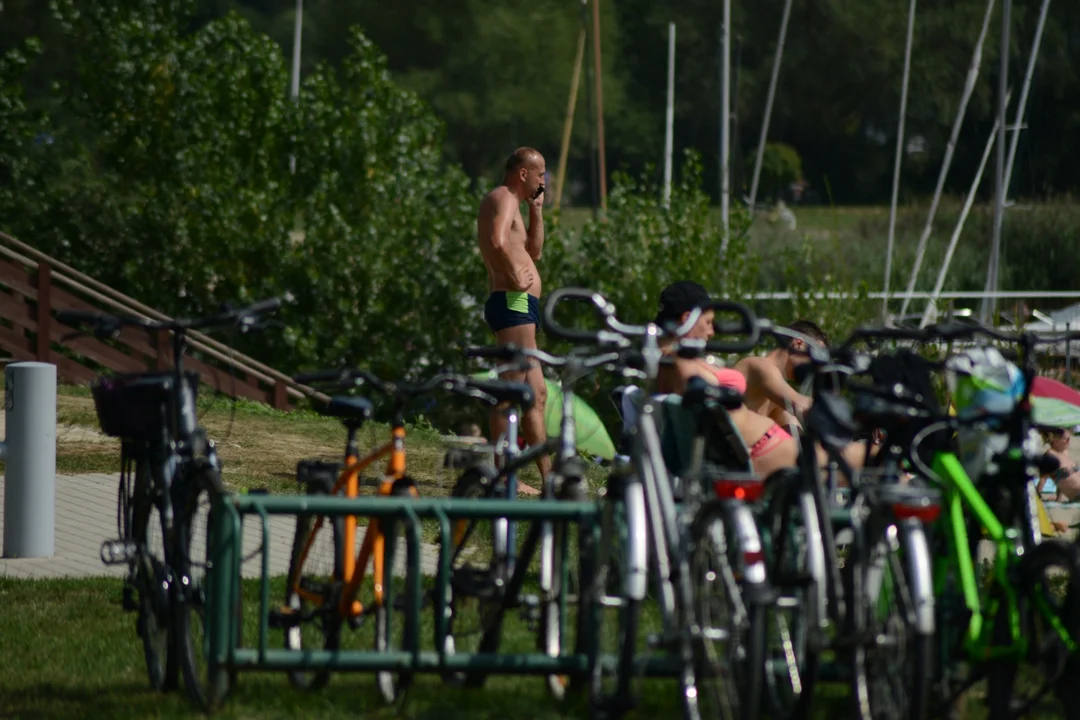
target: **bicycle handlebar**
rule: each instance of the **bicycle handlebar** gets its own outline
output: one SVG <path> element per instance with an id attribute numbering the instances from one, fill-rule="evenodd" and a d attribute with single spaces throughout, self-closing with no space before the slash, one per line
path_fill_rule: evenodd
<path id="1" fill-rule="evenodd" d="M 847 348 L 859 339 L 881 339 L 908 340 L 916 342 L 928 342 L 936 340 L 948 341 L 981 336 L 1009 343 L 1029 343 L 1034 345 L 1073 340 L 1080 340 L 1080 331 L 1065 332 L 1051 337 L 1041 337 L 1031 331 L 1022 331 L 1018 333 L 1003 332 L 983 325 L 957 321 L 949 321 L 920 328 L 896 328 L 858 327 L 840 347 Z"/>
<path id="2" fill-rule="evenodd" d="M 370 371 L 358 368 L 354 369 L 324 370 L 294 375 L 293 380 L 299 384 L 308 386 L 319 384 L 333 385 L 343 389 L 361 386 L 367 384 L 382 394 L 392 397 L 402 397 L 423 395 L 445 384 L 468 385 L 472 379 L 459 374 L 443 373 L 436 375 L 420 383 L 413 384 L 383 380 Z M 457 390 L 451 386 L 451 390 Z"/>
<path id="3" fill-rule="evenodd" d="M 707 351 L 721 353 L 733 353 L 750 351 L 756 345 L 760 337 L 759 324 L 752 310 L 744 304 L 731 301 L 714 301 L 707 307 L 692 310 L 686 322 L 681 325 L 658 328 L 655 323 L 632 325 L 620 321 L 615 315 L 614 305 L 598 292 L 582 288 L 568 287 L 555 290 L 545 301 L 542 314 L 542 326 L 546 332 L 557 338 L 577 343 L 626 345 L 626 339 L 630 337 L 641 337 L 663 330 L 666 335 L 679 338 L 685 336 L 694 326 L 704 311 L 711 310 L 715 313 L 730 313 L 738 316 L 740 321 L 722 320 L 713 320 L 717 335 L 746 335 L 743 339 L 736 341 L 709 340 L 704 346 Z M 563 327 L 554 318 L 555 307 L 561 302 L 570 299 L 585 300 L 591 303 L 598 316 L 604 323 L 605 329 L 587 331 Z"/>
<path id="4" fill-rule="evenodd" d="M 294 299 L 290 292 L 285 295 L 260 301 L 247 306 L 200 318 L 181 320 L 158 321 L 132 316 L 126 316 L 77 310 L 64 310 L 57 313 L 56 318 L 58 322 L 71 326 L 93 326 L 92 334 L 97 335 L 109 335 L 118 332 L 122 327 L 131 326 L 154 330 L 188 330 L 206 328 L 225 324 L 237 320 L 255 317 L 278 309 Z"/>
<path id="5" fill-rule="evenodd" d="M 501 360 L 514 364 L 523 364 L 530 358 L 551 366 L 560 367 L 566 364 L 567 358 L 553 355 L 537 348 L 525 348 L 512 343 L 500 346 L 466 348 L 465 355 L 469 358 L 487 358 Z"/>
<path id="6" fill-rule="evenodd" d="M 568 299 L 586 300 L 592 303 L 595 312 L 606 325 L 614 317 L 615 309 L 600 293 L 583 288 L 569 287 L 556 289 L 546 300 L 542 309 L 541 323 L 544 330 L 557 338 L 576 343 L 598 343 L 598 331 L 589 331 L 566 328 L 558 324 L 554 317 L 555 307 L 562 301 Z"/>

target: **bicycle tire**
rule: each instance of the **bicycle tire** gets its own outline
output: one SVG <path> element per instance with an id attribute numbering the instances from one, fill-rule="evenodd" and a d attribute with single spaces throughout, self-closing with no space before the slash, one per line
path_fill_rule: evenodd
<path id="1" fill-rule="evenodd" d="M 1040 628 L 1036 627 L 1036 611 L 1031 607 L 1030 594 L 1049 579 L 1040 572 L 1046 566 L 1060 565 L 1068 567 L 1064 598 L 1058 617 L 1073 640 L 1080 641 L 1080 546 L 1051 539 L 1041 543 L 1022 559 L 1020 568 L 1023 581 L 1028 638 L 1038 641 Z M 1080 653 L 1067 653 L 1062 663 L 1062 656 L 1065 652 L 1055 637 L 1043 650 L 1049 657 L 1042 657 L 1046 673 L 1059 671 L 1052 663 L 1061 662 L 1060 675 L 1054 684 L 1054 692 L 1061 704 L 1066 720 L 1080 720 L 1080 689 L 1074 681 L 1080 672 Z"/>
<path id="2" fill-rule="evenodd" d="M 285 592 L 284 605 L 290 612 L 303 615 L 310 611 L 316 613 L 311 621 L 295 623 L 284 631 L 284 647 L 290 650 L 303 650 L 305 646 L 303 632 L 305 626 L 319 625 L 323 636 L 317 644 L 330 651 L 339 650 L 342 625 L 339 603 L 344 581 L 344 554 L 354 549 L 344 547 L 344 516 L 298 514 L 290 558 L 289 572 Z M 331 673 L 328 667 L 312 671 L 292 670 L 286 672 L 290 683 L 295 688 L 314 691 L 324 688 L 330 680 Z M 305 553 L 316 547 L 316 541 L 310 539 L 316 532 L 319 538 L 328 539 L 332 554 L 331 568 L 329 579 L 320 573 L 305 574 L 314 564 Z M 321 599 L 317 604 L 296 591 L 298 586 L 305 585 L 322 587 Z M 307 495 L 328 495 L 331 488 L 316 482 L 308 482 Z M 307 588 L 307 594 L 316 594 Z"/>
<path id="3" fill-rule="evenodd" d="M 869 648 L 858 642 L 850 652 L 852 697 L 856 717 L 866 720 L 925 720 L 928 712 L 929 690 L 929 671 L 933 649 L 933 636 L 920 633 L 914 625 L 914 607 L 910 607 L 911 594 L 908 582 L 909 573 L 885 537 L 877 537 L 873 542 L 873 552 L 883 553 L 881 587 L 893 597 L 888 603 L 889 614 L 882 621 L 877 612 L 881 607 L 881 597 L 869 597 L 872 590 L 867 583 L 869 569 L 850 556 L 843 569 L 844 591 L 850 603 L 849 607 L 858 617 L 850 614 L 845 634 L 852 635 L 865 631 Z M 900 667 L 882 672 L 875 666 L 880 659 L 894 654 L 902 651 Z M 880 638 L 890 632 L 903 632 L 903 638 L 885 650 L 876 646 Z M 890 614 L 899 610 L 904 616 Z M 879 623 L 886 625 L 884 629 L 877 628 Z M 902 687 L 894 685 L 898 679 Z"/>
<path id="4" fill-rule="evenodd" d="M 914 666 L 912 673 L 912 720 L 925 720 L 930 717 L 933 693 L 932 684 L 934 656 L 937 647 L 936 609 L 933 616 L 935 624 L 929 632 L 922 631 L 917 626 L 915 631 Z M 929 559 L 930 574 L 929 583 L 932 595 L 933 581 L 933 559 L 930 553 L 930 545 L 925 528 L 920 528 L 922 535 L 921 543 Z M 913 584 L 912 577 L 916 571 L 917 557 L 905 557 L 904 570 L 910 588 Z M 903 533 L 911 530 L 902 530 Z"/>
<path id="5" fill-rule="evenodd" d="M 627 509 L 627 503 L 637 507 L 640 522 L 645 520 L 645 488 L 624 476 L 612 475 L 608 480 L 600 517 L 600 534 L 595 546 L 593 579 L 587 592 L 582 592 L 586 600 L 578 619 L 579 639 L 592 634 L 592 646 L 596 652 L 589 680 L 589 707 L 594 717 L 616 720 L 634 708 L 635 700 L 633 692 L 634 662 L 637 652 L 637 630 L 642 612 L 642 602 L 627 592 L 626 573 L 631 564 L 633 551 L 630 541 L 636 535 L 642 539 L 646 528 L 635 528 L 629 517 L 635 512 Z M 616 615 L 617 623 L 615 634 L 606 634 L 603 614 L 606 608 L 604 600 L 609 597 L 618 597 L 620 602 Z M 616 658 L 612 674 L 606 674 L 599 655 L 611 655 Z M 605 652 L 605 641 L 609 638 L 614 640 L 612 652 Z M 643 543 L 642 550 L 647 559 L 647 552 Z M 644 572 L 647 581 L 647 564 Z"/>
<path id="6" fill-rule="evenodd" d="M 158 500 L 153 495 L 154 488 L 148 458 L 142 457 L 135 461 L 135 483 L 132 491 L 131 522 L 132 538 L 138 548 L 135 563 L 133 583 L 138 596 L 137 613 L 137 632 L 141 639 L 150 687 L 161 693 L 178 688 L 180 674 L 174 650 L 175 645 L 169 593 L 164 589 L 168 582 L 164 541 L 166 529 Z M 160 557 L 155 557 L 150 548 L 149 535 L 153 510 L 157 510 L 161 534 Z M 157 647 L 159 641 L 163 646 Z"/>
<path id="7" fill-rule="evenodd" d="M 542 599 L 539 635 L 539 649 L 550 657 L 558 657 L 562 654 L 564 625 L 562 621 L 562 609 L 565 596 L 576 583 L 575 574 L 565 567 L 565 558 L 569 534 L 569 523 L 562 521 L 550 521 L 551 539 L 551 569 L 552 585 L 550 597 Z M 564 478 L 559 495 L 559 500 L 574 501 L 584 501 L 585 495 L 582 480 L 575 478 Z M 546 690 L 553 699 L 560 701 L 565 698 L 570 682 L 568 677 L 563 675 L 547 675 L 545 679 Z M 564 586 L 564 573 L 567 577 Z"/>
<path id="8" fill-rule="evenodd" d="M 820 579 L 814 577 L 810 554 L 821 550 L 813 546 L 818 515 L 813 495 L 803 488 L 803 481 L 798 469 L 778 470 L 765 480 L 769 496 L 765 505 L 761 507 L 759 526 L 765 526 L 770 547 L 767 553 L 768 574 L 773 587 L 777 592 L 777 602 L 766 608 L 765 655 L 765 698 L 771 717 L 778 719 L 807 718 L 811 706 L 819 664 L 819 655 L 812 638 L 813 628 L 821 612 L 818 598 L 821 592 L 817 585 Z M 790 631 L 780 611 L 780 600 L 791 597 L 797 608 L 793 616 L 794 632 Z M 771 631 L 775 624 L 779 649 L 778 657 L 774 658 L 770 643 Z M 775 673 L 773 665 L 782 662 L 787 666 L 786 674 Z M 800 528 L 806 536 L 802 548 L 798 543 Z"/>
<path id="9" fill-rule="evenodd" d="M 1011 720 L 1014 716 L 1011 708 L 1014 688 L 1018 667 L 1018 658 L 1003 657 L 986 661 L 986 681 L 987 685 L 986 702 L 989 720 Z M 1008 646 L 1012 645 L 1008 610 L 1003 610 L 992 618 L 993 645 Z M 1001 586 L 995 586 L 991 592 L 990 599 L 991 603 L 998 603 L 1000 607 L 1008 608 Z"/>
<path id="10" fill-rule="evenodd" d="M 383 700 L 389 704 L 396 702 L 411 684 L 413 673 L 406 671 L 377 671 L 376 676 L 376 683 Z M 376 651 L 382 653 L 389 652 L 395 649 L 392 637 L 394 607 L 388 607 L 385 593 L 382 602 L 375 607 L 375 639 Z M 383 581 L 384 587 L 389 587 L 393 581 L 393 565 L 391 551 L 396 555 L 396 547 L 390 546 L 389 539 L 393 538 L 396 546 L 398 527 L 404 528 L 405 523 L 396 518 L 385 518 L 383 532 L 386 539 L 384 550 L 391 558 L 390 562 L 384 559 L 383 566 L 386 576 Z M 412 497 L 413 481 L 405 477 L 395 481 L 391 491 L 391 497 Z M 406 608 L 411 607 L 412 587 L 406 576 L 404 599 Z M 406 640 L 408 632 L 408 621 L 401 624 L 406 630 Z M 418 554 L 422 550 L 417 548 Z"/>
<path id="11" fill-rule="evenodd" d="M 759 717 L 763 693 L 765 654 L 765 605 L 746 598 L 736 574 L 743 570 L 737 533 L 731 531 L 722 506 L 712 501 L 700 509 L 691 526 L 691 569 L 695 594 L 695 623 L 700 629 L 695 646 L 699 699 L 714 699 L 718 710 L 707 715 L 727 720 L 755 720 Z M 724 596 L 729 610 L 734 611 L 736 604 L 742 604 L 746 612 L 745 622 L 734 628 L 734 612 L 729 613 L 728 622 L 718 629 L 709 624 L 708 629 L 724 631 L 733 645 L 718 654 L 703 622 L 711 616 L 712 606 L 710 599 Z M 720 654 L 735 659 L 726 678 L 721 671 L 713 672 Z M 719 691 L 708 691 L 704 686 L 703 677 L 719 678 Z"/>
<path id="12" fill-rule="evenodd" d="M 492 612 L 498 608 L 496 578 L 506 579 L 506 547 L 498 548 L 499 540 L 493 524 L 489 527 L 492 544 L 492 552 L 486 566 L 459 565 L 461 548 L 479 532 L 480 525 L 474 520 L 457 520 L 453 526 L 451 574 L 448 590 L 447 606 L 450 612 L 445 643 L 446 654 L 453 654 L 465 648 L 474 653 Z M 476 468 L 468 468 L 459 477 L 451 491 L 451 497 L 468 498 L 485 498 L 492 497 L 495 485 L 488 475 Z M 465 608 L 476 600 L 477 632 L 468 632 L 470 625 L 462 620 L 466 617 Z M 443 675 L 444 682 L 464 683 L 464 672 L 448 672 Z"/>
<path id="13" fill-rule="evenodd" d="M 207 660 L 208 642 L 206 635 L 206 575 L 197 576 L 196 572 L 200 564 L 204 571 L 208 566 L 208 533 L 212 523 L 213 506 L 223 492 L 219 475 L 209 468 L 199 468 L 178 487 L 182 496 L 177 522 L 174 529 L 175 547 L 172 565 L 176 578 L 187 578 L 188 582 L 177 582 L 174 597 L 174 617 L 177 652 L 188 697 L 193 704 L 204 710 L 224 700 L 230 691 L 236 673 L 224 673 L 210 679 Z M 200 498 L 205 494 L 208 500 L 205 530 L 198 531 L 196 522 Z M 200 538 L 203 551 L 201 561 L 193 551 Z"/>

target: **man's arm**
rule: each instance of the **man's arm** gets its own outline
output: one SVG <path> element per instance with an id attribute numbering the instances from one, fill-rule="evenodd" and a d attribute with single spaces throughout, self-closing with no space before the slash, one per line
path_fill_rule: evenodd
<path id="1" fill-rule="evenodd" d="M 790 433 L 792 432 L 793 428 L 801 428 L 801 425 L 797 418 L 782 407 L 777 405 L 773 405 L 769 417 L 775 421 L 778 425 Z"/>
<path id="2" fill-rule="evenodd" d="M 788 385 L 780 371 L 774 364 L 765 360 L 749 364 L 748 383 L 769 400 L 775 407 L 786 410 L 789 403 L 794 410 L 796 415 L 800 415 L 808 410 L 812 403 L 811 399 L 800 394 Z"/>
<path id="3" fill-rule="evenodd" d="M 541 257 L 544 241 L 544 225 L 542 211 L 545 194 L 541 194 L 529 202 L 529 224 L 525 248 L 534 261 L 538 261 Z"/>

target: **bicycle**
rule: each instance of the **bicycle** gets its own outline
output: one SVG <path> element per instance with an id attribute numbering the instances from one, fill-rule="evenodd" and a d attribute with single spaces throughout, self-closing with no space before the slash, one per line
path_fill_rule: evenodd
<path id="1" fill-rule="evenodd" d="M 485 373 L 491 378 L 485 381 L 501 387 L 516 387 L 513 396 L 485 394 L 477 398 L 500 412 L 506 420 L 506 430 L 494 442 L 492 447 L 496 464 L 475 463 L 466 468 L 456 480 L 451 492 L 451 497 L 485 498 L 501 496 L 516 500 L 518 470 L 527 466 L 541 456 L 559 450 L 554 440 L 523 450 L 520 443 L 520 416 L 533 407 L 535 398 L 531 387 L 521 382 L 509 383 L 495 379 L 504 372 L 529 369 L 533 363 L 523 350 L 512 344 L 499 347 L 466 349 L 465 357 L 496 359 L 507 362 Z M 478 520 L 456 520 L 453 525 L 454 554 L 451 563 L 457 581 L 466 597 L 479 597 L 489 579 L 498 585 L 510 577 L 516 562 L 516 524 L 500 517 L 493 521 L 490 530 L 491 558 L 474 562 L 476 553 L 472 548 L 466 549 L 466 542 L 478 534 Z M 466 585 L 476 590 L 479 595 L 466 589 Z M 468 565 L 456 565 L 460 559 Z"/>
<path id="2" fill-rule="evenodd" d="M 756 718 L 760 715 L 765 651 L 765 611 L 777 596 L 767 577 L 761 537 L 756 524 L 754 509 L 766 488 L 762 478 L 753 469 L 748 448 L 728 413 L 742 406 L 743 396 L 734 388 L 711 385 L 699 377 L 691 377 L 682 395 L 653 395 L 663 409 L 664 461 L 677 487 L 673 495 L 687 507 L 697 508 L 689 534 L 691 541 L 690 571 L 695 580 L 694 611 L 701 628 L 699 667 L 699 699 L 711 700 L 720 708 L 716 713 L 729 718 Z M 635 393 L 624 386 L 617 391 L 624 429 L 633 429 L 637 416 Z M 683 340 L 675 351 L 686 359 L 703 355 L 706 346 L 698 341 Z M 628 463 L 632 437 L 624 430 L 623 462 Z M 718 680 L 713 686 L 706 686 L 706 680 Z"/>
<path id="3" fill-rule="evenodd" d="M 633 706 L 632 681 L 638 674 L 637 639 L 641 610 L 650 576 L 656 581 L 663 628 L 659 636 L 648 639 L 651 647 L 664 649 L 673 660 L 680 688 L 680 705 L 684 718 L 701 718 L 699 678 L 712 672 L 698 619 L 690 562 L 693 546 L 707 541 L 713 523 L 709 519 L 716 511 L 689 482 L 683 491 L 683 507 L 678 507 L 664 457 L 659 426 L 662 405 L 647 393 L 629 436 L 629 456 L 614 466 L 602 501 L 603 511 L 593 584 L 583 590 L 594 630 L 590 691 L 592 710 L 618 717 Z M 625 377 L 643 378 L 652 390 L 663 357 L 659 344 L 661 329 L 652 323 L 640 327 L 618 321 L 614 308 L 601 294 L 581 288 L 562 288 L 549 295 L 542 314 L 543 327 L 549 335 L 572 342 L 624 347 L 617 369 Z M 736 303 L 715 303 L 713 308 L 740 316 L 738 324 L 720 322 L 720 334 L 743 334 L 746 341 L 710 341 L 704 348 L 714 352 L 739 352 L 752 348 L 756 340 L 756 329 L 750 309 Z M 554 308 L 565 298 L 589 302 L 605 328 L 597 332 L 563 328 L 554 319 Z M 602 607 L 616 607 L 620 615 L 614 651 L 615 667 L 611 672 L 598 649 L 604 638 L 597 615 Z M 703 311 L 697 308 L 683 325 L 668 332 L 679 339 L 693 327 Z M 632 347 L 631 338 L 642 338 L 641 350 Z M 607 680 L 614 679 L 614 692 L 607 689 Z"/>
<path id="4" fill-rule="evenodd" d="M 494 654 L 499 648 L 503 620 L 507 612 L 523 605 L 527 610 L 537 609 L 539 616 L 539 644 L 542 651 L 554 658 L 561 654 L 565 634 L 564 617 L 574 576 L 567 563 L 567 522 L 539 521 L 533 523 L 523 543 L 520 556 L 515 559 L 511 524 L 507 527 L 505 518 L 496 521 L 493 534 L 494 556 L 486 567 L 455 571 L 453 613 L 458 616 L 462 603 L 472 597 L 481 598 L 482 631 L 478 652 Z M 563 413 L 559 435 L 521 452 L 511 451 L 505 456 L 502 468 L 472 487 L 473 497 L 496 497 L 503 494 L 513 498 L 510 479 L 542 454 L 555 453 L 552 471 L 543 482 L 542 499 L 585 500 L 585 463 L 577 454 L 572 385 L 582 377 L 619 357 L 615 351 L 590 358 L 574 352 L 560 358 L 540 350 L 507 346 L 467 349 L 467 356 L 503 360 L 520 369 L 536 361 L 562 369 Z M 524 596 L 521 591 L 532 560 L 539 555 L 539 598 Z M 567 678 L 556 675 L 546 676 L 546 688 L 555 699 L 562 699 L 566 695 Z M 476 521 L 466 521 L 458 526 L 461 541 L 455 550 L 455 561 L 476 527 Z M 487 676 L 472 672 L 464 678 L 469 686 L 481 686 Z M 579 619 L 578 643 L 583 642 Z"/>
<path id="5" fill-rule="evenodd" d="M 417 629 L 405 622 L 403 639 L 392 638 L 394 610 L 411 602 L 408 594 L 403 604 L 395 603 L 393 583 L 389 582 L 401 521 L 372 518 L 355 556 L 357 516 L 299 515 L 291 555 L 284 605 L 270 613 L 271 627 L 284 630 L 286 649 L 300 650 L 313 644 L 327 650 L 339 650 L 343 623 L 356 631 L 367 617 L 374 613 L 376 650 L 385 652 L 408 645 Z M 338 394 L 316 410 L 325 416 L 340 419 L 347 431 L 344 465 L 307 460 L 298 463 L 297 479 L 307 493 L 358 497 L 361 473 L 386 457 L 387 465 L 376 492 L 379 496 L 418 497 L 416 483 L 406 472 L 405 402 L 441 387 L 473 397 L 477 382 L 451 374 L 440 374 L 420 384 L 388 382 L 363 369 L 320 371 L 298 375 L 295 381 L 306 386 L 333 386 L 340 390 L 368 386 L 394 401 L 389 440 L 361 457 L 356 440 L 358 430 L 373 417 L 374 406 L 368 398 Z M 375 674 L 380 693 L 387 703 L 393 703 L 412 681 L 409 674 L 380 671 Z M 289 671 L 288 678 L 295 687 L 312 690 L 324 687 L 330 680 L 330 667 L 312 671 Z M 371 565 L 372 600 L 363 603 L 357 598 Z M 316 546 L 321 545 L 332 557 L 330 569 L 318 568 Z M 518 397 L 516 389 L 496 388 L 488 384 L 484 389 L 496 395 Z M 321 633 L 321 637 L 304 638 L 304 629 Z"/>
<path id="6" fill-rule="evenodd" d="M 160 691 L 176 690 L 181 674 L 191 702 L 206 709 L 210 695 L 205 661 L 208 639 L 204 633 L 206 586 L 192 572 L 209 561 L 192 557 L 193 528 L 201 506 L 200 497 L 207 497 L 207 515 L 213 512 L 214 499 L 223 492 L 220 465 L 213 442 L 198 424 L 196 410 L 199 374 L 184 370 L 188 331 L 239 323 L 244 331 L 252 329 L 257 316 L 276 310 L 292 298 L 288 295 L 198 319 L 162 321 L 81 311 L 58 311 L 57 322 L 73 327 L 88 327 L 96 338 L 115 337 L 124 326 L 172 332 L 173 368 L 169 371 L 131 373 L 99 377 L 90 386 L 102 433 L 121 439 L 121 472 L 118 489 L 117 520 L 119 539 L 103 543 L 100 553 L 104 565 L 128 565 L 122 600 L 124 611 L 137 612 L 137 632 L 141 637 L 151 688 Z M 161 538 L 150 537 L 156 525 L 161 527 Z"/>

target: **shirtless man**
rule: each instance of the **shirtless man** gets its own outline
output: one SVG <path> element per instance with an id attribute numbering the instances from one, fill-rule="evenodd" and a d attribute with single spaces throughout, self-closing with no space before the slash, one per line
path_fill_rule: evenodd
<path id="1" fill-rule="evenodd" d="M 541 280 L 535 264 L 541 257 L 544 240 L 543 216 L 545 161 L 539 152 L 531 148 L 519 148 L 507 159 L 503 183 L 484 198 L 480 206 L 477 225 L 480 250 L 487 270 L 490 294 L 485 304 L 484 317 L 500 345 L 512 343 L 524 348 L 536 348 L 536 332 L 539 324 Z M 525 373 L 511 372 L 502 377 L 507 380 L 528 382 L 534 390 L 536 403 L 522 418 L 522 429 L 526 442 L 531 446 L 546 441 L 544 414 L 547 392 L 540 366 L 535 365 Z M 506 421 L 496 409 L 491 416 L 491 438 L 497 438 L 505 431 Z M 542 478 L 546 478 L 551 469 L 551 458 L 544 453 L 536 462 Z M 520 210 L 520 203 L 528 203 L 529 223 L 527 229 Z M 536 490 L 518 481 L 518 487 L 524 493 L 537 494 Z"/>
<path id="2" fill-rule="evenodd" d="M 747 390 L 744 396 L 745 405 L 753 411 L 771 418 L 782 427 L 790 431 L 793 426 L 800 427 L 799 418 L 812 406 L 812 399 L 801 394 L 792 388 L 787 382 L 794 379 L 796 367 L 810 360 L 806 355 L 806 343 L 802 340 L 793 339 L 762 357 L 747 357 L 736 363 L 734 368 L 746 376 Z M 819 326 L 809 320 L 800 320 L 785 327 L 806 336 L 820 343 L 823 348 L 828 346 L 828 337 Z M 788 410 L 789 405 L 794 411 L 794 417 Z"/>

